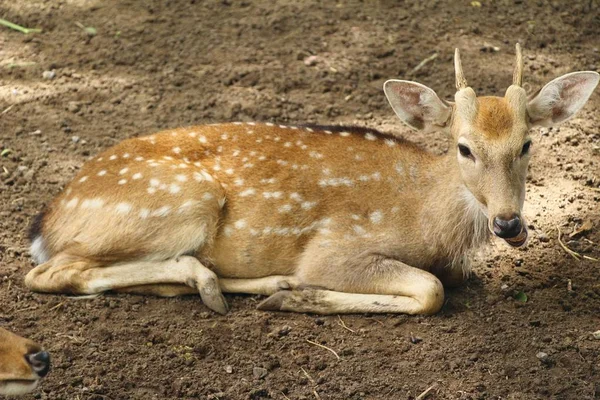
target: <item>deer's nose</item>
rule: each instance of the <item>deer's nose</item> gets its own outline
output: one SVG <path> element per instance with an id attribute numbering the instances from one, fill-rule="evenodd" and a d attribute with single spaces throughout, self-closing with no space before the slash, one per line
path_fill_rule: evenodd
<path id="1" fill-rule="evenodd" d="M 27 361 L 37 375 L 41 377 L 45 377 L 48 373 L 50 368 L 50 356 L 48 352 L 44 351 L 39 351 L 39 352 L 27 354 L 25 357 Z"/>
<path id="2" fill-rule="evenodd" d="M 504 239 L 509 238 L 513 238 L 517 236 L 521 233 L 522 229 L 522 225 L 521 220 L 519 216 L 514 214 L 507 218 L 502 216 L 498 216 L 494 218 L 493 229 L 495 235 L 499 237 Z"/>

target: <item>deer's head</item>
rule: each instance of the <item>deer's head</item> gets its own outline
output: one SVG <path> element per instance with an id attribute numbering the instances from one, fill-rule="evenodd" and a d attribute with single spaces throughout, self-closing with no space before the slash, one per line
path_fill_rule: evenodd
<path id="1" fill-rule="evenodd" d="M 522 86 L 523 63 L 520 46 L 516 45 L 516 64 L 513 76 L 513 82 L 503 97 L 478 97 L 472 88 L 468 86 L 462 70 L 460 55 L 457 48 L 454 59 L 457 90 L 454 103 L 442 101 L 433 90 L 416 82 L 389 79 L 384 85 L 384 91 L 393 109 L 400 119 L 413 129 L 423 130 L 440 129 L 447 131 L 454 139 L 450 151 L 456 154 L 457 164 L 467 201 L 475 202 L 488 217 L 489 230 L 515 247 L 522 245 L 528 236 L 521 212 L 525 196 L 525 180 L 532 142 L 529 131 L 534 126 L 554 126 L 574 116 L 586 103 L 599 81 L 600 75 L 595 72 L 576 72 L 567 74 L 553 80 L 536 93 L 528 97 Z"/>

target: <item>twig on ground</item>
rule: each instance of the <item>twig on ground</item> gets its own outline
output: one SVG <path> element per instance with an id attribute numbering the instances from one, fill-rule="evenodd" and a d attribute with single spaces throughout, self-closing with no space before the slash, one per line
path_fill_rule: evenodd
<path id="1" fill-rule="evenodd" d="M 309 343 L 325 349 L 329 351 L 333 354 L 334 354 L 337 359 L 340 360 L 340 358 L 338 354 L 332 349 L 326 346 L 322 345 L 318 343 L 307 339 L 308 344 Z"/>
<path id="2" fill-rule="evenodd" d="M 41 33 L 42 31 L 41 29 L 33 28 L 26 28 L 8 21 L 0 18 L 0 25 L 2 25 L 25 34 L 32 33 Z"/>
<path id="3" fill-rule="evenodd" d="M 579 261 L 579 260 L 584 259 L 596 262 L 600 262 L 600 259 L 584 255 L 582 255 L 570 249 L 563 243 L 561 239 L 562 233 L 560 229 L 561 228 L 557 226 L 558 234 L 558 240 L 559 244 L 563 249 L 564 250 L 575 259 Z"/>
<path id="4" fill-rule="evenodd" d="M 349 331 L 353 333 L 355 333 L 355 331 L 347 326 L 346 325 L 339 315 L 338 316 L 339 321 L 338 323 L 340 326 Z"/>
<path id="5" fill-rule="evenodd" d="M 410 73 L 413 74 L 414 74 L 424 67 L 427 64 L 434 60 L 438 57 L 438 53 L 434 53 L 434 54 L 428 57 L 423 60 L 416 66 L 412 69 Z"/>
<path id="6" fill-rule="evenodd" d="M 316 382 L 314 380 L 303 367 L 300 367 L 300 368 L 304 374 L 309 380 L 310 381 L 311 381 L 313 385 L 316 385 Z"/>
<path id="7" fill-rule="evenodd" d="M 66 303 L 62 302 L 60 303 L 55 306 L 54 306 L 47 311 L 52 311 L 61 307 Z"/>
<path id="8" fill-rule="evenodd" d="M 17 310 L 14 312 L 21 313 L 19 312 L 29 311 L 37 309 L 37 306 L 31 306 L 29 307 Z"/>
<path id="9" fill-rule="evenodd" d="M 313 389 L 313 394 L 314 394 L 316 399 L 319 400 L 321 400 L 321 398 L 318 393 L 317 393 L 315 389 Z"/>
<path id="10" fill-rule="evenodd" d="M 573 280 L 569 279 L 567 281 L 567 290 L 568 292 L 572 292 L 572 281 Z"/>
<path id="11" fill-rule="evenodd" d="M 6 113 L 12 109 L 15 105 L 13 105 L 15 104 L 11 105 L 5 109 L 1 112 L 2 115 Z"/>
<path id="12" fill-rule="evenodd" d="M 282 396 L 287 400 L 292 400 L 290 398 L 285 395 L 285 393 L 281 392 Z"/>
<path id="13" fill-rule="evenodd" d="M 418 396 L 417 396 L 415 400 L 422 400 L 428 397 L 430 393 L 437 385 L 435 384 L 428 388 Z"/>
<path id="14" fill-rule="evenodd" d="M 580 254 L 570 249 L 562 242 L 561 237 L 562 233 L 560 229 L 560 227 L 556 226 L 556 227 L 558 231 L 558 240 L 559 244 L 563 249 L 564 250 L 576 260 L 580 260 L 581 256 Z"/>

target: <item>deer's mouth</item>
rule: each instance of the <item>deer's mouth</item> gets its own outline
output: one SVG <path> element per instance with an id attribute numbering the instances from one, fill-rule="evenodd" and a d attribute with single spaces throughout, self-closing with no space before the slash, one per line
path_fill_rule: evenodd
<path id="1" fill-rule="evenodd" d="M 528 234 L 527 229 L 523 228 L 523 230 L 516 236 L 512 238 L 506 238 L 504 239 L 507 243 L 513 247 L 520 247 L 524 245 L 528 237 Z"/>

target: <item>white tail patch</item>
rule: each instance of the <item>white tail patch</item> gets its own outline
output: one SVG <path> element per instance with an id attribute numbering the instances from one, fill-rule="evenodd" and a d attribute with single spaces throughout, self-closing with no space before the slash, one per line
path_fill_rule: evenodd
<path id="1" fill-rule="evenodd" d="M 50 258 L 45 246 L 45 241 L 41 235 L 35 238 L 32 242 L 30 248 L 30 252 L 36 264 L 41 264 L 47 262 Z"/>

